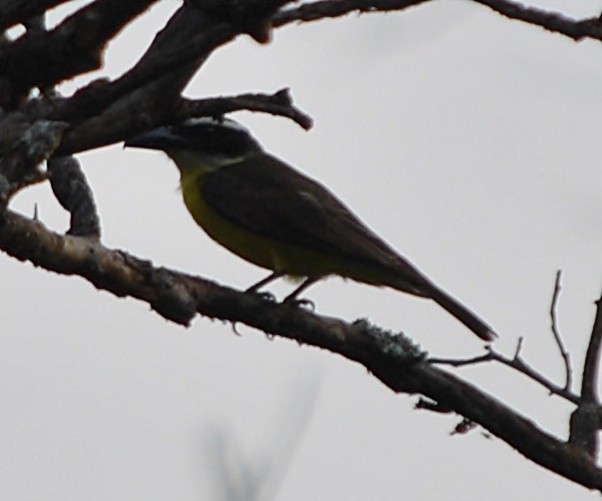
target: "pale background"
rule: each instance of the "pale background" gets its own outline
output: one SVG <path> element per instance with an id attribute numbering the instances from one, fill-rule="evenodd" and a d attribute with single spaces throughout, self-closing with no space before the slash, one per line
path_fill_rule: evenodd
<path id="1" fill-rule="evenodd" d="M 591 41 L 578 43 L 532 26 L 507 20 L 472 2 L 438 1 L 400 13 L 364 15 L 279 29 L 268 47 L 244 37 L 215 53 L 185 92 L 196 97 L 291 87 L 296 103 L 315 118 L 315 128 L 307 134 L 286 119 L 250 113 L 236 114 L 270 151 L 326 184 L 355 210 L 366 223 L 425 272 L 493 324 L 501 336 L 495 347 L 511 355 L 519 336 L 525 336 L 524 357 L 554 380 L 563 382 L 562 362 L 550 334 L 548 312 L 556 269 L 564 270 L 559 324 L 579 374 L 601 284 L 602 211 L 599 143 L 602 118 L 602 43 Z M 486 439 L 479 429 L 465 436 L 448 436 L 460 418 L 413 410 L 416 398 L 395 395 L 359 366 L 332 354 L 281 339 L 272 340 L 243 325 L 238 338 L 228 325 L 198 317 L 189 330 L 170 324 L 138 301 L 118 299 L 77 278 L 58 276 L 0 255 L 0 315 L 0 480 L 3 500 L 230 500 L 225 487 L 268 469 L 262 500 L 460 499 L 464 500 L 599 499 L 596 495 L 529 462 L 498 439 Z M 103 224 L 104 244 L 242 289 L 265 275 L 212 243 L 192 222 L 177 191 L 177 171 L 161 153 L 120 149 L 119 145 L 78 155 L 94 190 Z M 309 289 L 319 312 L 351 320 L 363 316 L 384 327 L 404 331 L 435 355 L 465 357 L 483 353 L 480 341 L 434 304 L 392 291 L 331 279 Z M 534 419 L 542 427 L 565 438 L 570 406 L 511 371 L 491 365 L 461 370 L 462 375 Z M 164 0 L 109 48 L 104 73 L 115 77 L 131 65 L 179 2 Z M 37 213 L 48 226 L 64 232 L 68 219 L 45 185 L 21 193 L 11 206 L 27 214 Z M 577 17 L 599 14 L 602 1 L 539 2 Z M 279 295 L 290 292 L 290 283 L 272 288 Z M 84 82 L 65 84 L 68 93 Z M 225 463 L 230 482 L 219 472 Z"/>

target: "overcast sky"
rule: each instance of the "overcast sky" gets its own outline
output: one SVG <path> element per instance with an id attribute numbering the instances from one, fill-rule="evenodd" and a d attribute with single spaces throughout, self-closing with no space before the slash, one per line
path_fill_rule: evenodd
<path id="1" fill-rule="evenodd" d="M 577 385 L 601 284 L 602 212 L 599 142 L 602 117 L 602 43 L 590 41 L 578 43 L 532 26 L 507 20 L 470 1 L 437 1 L 401 13 L 364 15 L 279 29 L 267 47 L 243 37 L 216 52 L 185 91 L 188 96 L 201 97 L 290 87 L 296 103 L 316 120 L 309 134 L 285 119 L 250 113 L 235 114 L 270 152 L 324 183 L 382 237 L 440 285 L 474 309 L 501 333 L 495 348 L 512 355 L 519 336 L 525 336 L 523 357 L 553 380 L 563 383 L 563 365 L 549 329 L 549 308 L 556 270 L 564 270 L 558 322 L 576 369 Z M 1 290 L 0 369 L 0 479 L 4 500 L 242 500 L 227 490 L 264 477 L 262 498 L 280 501 L 398 499 L 477 500 L 594 499 L 598 496 L 527 461 L 507 445 L 476 430 L 464 436 L 449 436 L 459 418 L 412 410 L 417 398 L 395 395 L 359 366 L 335 355 L 281 339 L 269 340 L 261 333 L 241 325 L 237 337 L 230 326 L 198 317 L 188 330 L 166 322 L 142 303 L 99 292 L 80 278 L 58 276 L 0 255 Z M 266 275 L 210 241 L 187 214 L 177 189 L 178 171 L 162 153 L 122 149 L 119 144 L 79 155 L 98 202 L 106 245 L 242 289 Z M 319 313 L 351 320 L 364 316 L 384 328 L 404 331 L 435 356 L 469 357 L 483 353 L 479 340 L 433 303 L 395 292 L 331 278 L 308 289 Z M 510 370 L 490 365 L 460 370 L 460 374 L 523 413 L 550 432 L 565 439 L 571 407 Z M 115 77 L 131 66 L 180 2 L 164 0 L 109 47 L 103 73 Z M 31 216 L 37 204 L 40 220 L 57 231 L 64 231 L 69 221 L 45 184 L 18 194 L 11 207 Z M 602 1 L 550 1 L 539 3 L 575 16 L 598 15 Z M 271 289 L 280 296 L 291 291 L 291 284 L 281 283 Z M 66 84 L 62 91 L 70 93 L 88 79 Z"/>

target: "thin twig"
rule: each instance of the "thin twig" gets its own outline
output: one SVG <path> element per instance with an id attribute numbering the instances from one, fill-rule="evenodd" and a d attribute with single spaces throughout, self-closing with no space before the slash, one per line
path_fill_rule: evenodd
<path id="1" fill-rule="evenodd" d="M 560 13 L 547 11 L 536 7 L 526 6 L 517 2 L 506 0 L 473 0 L 474 2 L 486 6 L 500 14 L 508 18 L 522 21 L 532 25 L 536 25 L 552 32 L 561 34 L 577 41 L 587 38 L 599 40 L 602 40 L 602 28 L 598 17 L 589 18 L 581 20 L 577 20 L 567 17 Z"/>
<path id="2" fill-rule="evenodd" d="M 552 382 L 525 362 L 520 355 L 520 351 L 522 347 L 522 337 L 518 341 L 514 356 L 511 358 L 503 355 L 497 352 L 490 346 L 485 347 L 487 353 L 483 355 L 467 359 L 455 359 L 431 358 L 426 360 L 432 364 L 447 365 L 454 367 L 462 367 L 491 361 L 495 361 L 512 368 L 538 383 L 547 389 L 551 394 L 559 396 L 576 405 L 580 405 L 582 401 L 581 397 L 572 392 L 568 389 L 560 386 Z"/>
<path id="3" fill-rule="evenodd" d="M 598 40 L 602 40 L 602 24 L 599 18 L 595 17 L 578 20 L 570 18 L 558 12 L 548 11 L 536 7 L 526 6 L 518 2 L 507 0 L 473 0 L 474 2 L 485 6 L 507 18 L 520 21 L 543 28 L 549 31 L 563 35 L 577 41 L 587 38 Z M 314 2 L 306 3 L 294 8 L 283 9 L 274 16 L 272 24 L 275 28 L 294 22 L 309 22 L 343 16 L 353 12 L 365 13 L 374 12 L 384 12 L 400 10 L 419 4 L 426 3 L 431 0 L 321 0 Z"/>
<path id="4" fill-rule="evenodd" d="M 430 1 L 431 0 L 339 0 L 335 1 L 329 0 L 321 0 L 316 2 L 306 3 L 294 8 L 283 9 L 274 16 L 272 20 L 272 26 L 276 28 L 294 22 L 310 22 L 330 18 L 340 17 L 355 12 L 361 13 L 386 12 L 405 9 L 409 7 Z"/>
<path id="5" fill-rule="evenodd" d="M 572 384 L 572 370 L 570 358 L 570 354 L 566 350 L 562 341 L 558 326 L 556 311 L 561 289 L 561 270 L 558 270 L 556 274 L 555 287 L 550 308 L 551 326 L 552 332 L 561 355 L 564 361 L 566 378 L 565 381 L 565 389 L 570 391 Z"/>
<path id="6" fill-rule="evenodd" d="M 518 338 L 517 346 L 516 347 L 514 356 L 514 360 L 516 360 L 519 358 L 523 343 L 524 339 L 522 336 Z"/>
<path id="7" fill-rule="evenodd" d="M 466 366 L 470 365 L 474 365 L 485 362 L 489 362 L 494 360 L 490 352 L 481 356 L 477 356 L 472 358 L 466 359 L 456 359 L 434 358 L 430 358 L 426 360 L 433 364 L 446 365 L 457 368 Z"/>

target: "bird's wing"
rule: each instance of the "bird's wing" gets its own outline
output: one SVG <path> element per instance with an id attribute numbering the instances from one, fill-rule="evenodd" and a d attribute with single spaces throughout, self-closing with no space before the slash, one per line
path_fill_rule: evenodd
<path id="1" fill-rule="evenodd" d="M 368 264 L 396 268 L 401 264 L 409 268 L 422 278 L 418 271 L 370 230 L 341 202 L 324 187 L 303 175 L 274 157 L 261 153 L 242 162 L 220 168 L 205 175 L 201 187 L 203 197 L 218 214 L 234 224 L 276 240 L 321 252 L 343 256 Z"/>
<path id="2" fill-rule="evenodd" d="M 205 200 L 223 218 L 254 233 L 261 234 L 276 240 L 347 260 L 351 259 L 374 271 L 374 279 L 367 282 L 390 286 L 399 290 L 422 296 L 430 297 L 484 340 L 489 341 L 494 340 L 495 334 L 490 327 L 454 298 L 433 284 L 409 262 L 399 255 L 360 221 L 349 209 L 324 187 L 271 156 L 263 154 L 243 163 L 233 164 L 205 174 L 201 188 Z"/>

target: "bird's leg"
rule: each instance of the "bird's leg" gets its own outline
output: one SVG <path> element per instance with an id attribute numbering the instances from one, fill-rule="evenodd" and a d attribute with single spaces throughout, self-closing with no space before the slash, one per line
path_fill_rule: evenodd
<path id="1" fill-rule="evenodd" d="M 271 282 L 283 276 L 283 274 L 278 272 L 272 272 L 270 275 L 256 283 L 244 291 L 247 292 L 257 292 L 258 290 L 266 285 Z"/>
<path id="2" fill-rule="evenodd" d="M 282 303 L 287 304 L 292 304 L 298 306 L 308 306 L 311 310 L 315 309 L 315 305 L 312 300 L 306 299 L 297 299 L 300 293 L 306 289 L 319 279 L 321 277 L 308 277 L 291 293 L 285 297 Z"/>
<path id="3" fill-rule="evenodd" d="M 271 282 L 281 277 L 284 274 L 277 272 L 272 272 L 270 275 L 256 283 L 244 291 L 247 293 L 256 293 L 264 299 L 275 303 L 275 298 L 273 294 L 269 292 L 258 292 L 258 290 L 266 285 Z"/>

